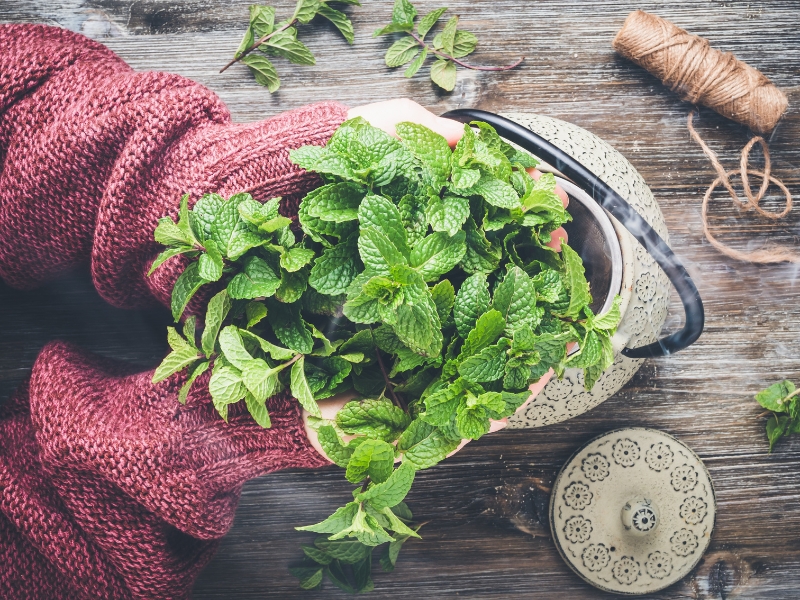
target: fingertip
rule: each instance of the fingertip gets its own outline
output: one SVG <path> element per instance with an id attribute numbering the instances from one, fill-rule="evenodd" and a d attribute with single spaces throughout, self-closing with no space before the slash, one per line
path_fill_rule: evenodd
<path id="1" fill-rule="evenodd" d="M 507 418 L 503 418 L 503 419 L 491 421 L 489 433 L 493 433 L 501 430 L 507 427 L 508 423 Z"/>
<path id="2" fill-rule="evenodd" d="M 546 243 L 547 246 L 551 248 L 557 252 L 560 252 L 562 243 L 568 243 L 568 235 L 566 231 L 563 227 L 559 227 L 551 233 L 551 241 Z"/>
<path id="3" fill-rule="evenodd" d="M 437 117 L 437 123 L 439 127 L 439 133 L 444 136 L 451 147 L 456 145 L 463 136 L 464 132 L 464 125 L 457 121 L 450 119 L 441 117 Z"/>

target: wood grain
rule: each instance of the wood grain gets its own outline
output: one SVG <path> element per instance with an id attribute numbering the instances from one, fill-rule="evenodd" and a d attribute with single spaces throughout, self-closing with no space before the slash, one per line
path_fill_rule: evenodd
<path id="1" fill-rule="evenodd" d="M 426 521 L 424 541 L 408 543 L 394 575 L 377 574 L 374 597 L 571 598 L 606 597 L 577 578 L 560 559 L 550 539 L 546 516 L 550 485 L 571 453 L 592 437 L 613 428 L 639 424 L 662 429 L 687 442 L 705 461 L 715 482 L 719 505 L 717 525 L 709 552 L 692 575 L 653 598 L 795 598 L 800 568 L 800 439 L 785 442 L 770 456 L 753 393 L 780 377 L 800 378 L 800 309 L 796 266 L 782 265 L 762 267 L 733 262 L 712 250 L 699 230 L 700 198 L 715 175 L 684 127 L 689 108 L 647 73 L 614 55 L 609 42 L 629 11 L 639 7 L 667 18 L 764 71 L 790 98 L 790 110 L 769 139 L 775 172 L 796 194 L 800 189 L 800 34 L 797 27 L 800 2 L 669 2 L 456 0 L 447 4 L 481 40 L 474 63 L 501 64 L 525 55 L 524 67 L 508 73 L 462 72 L 452 95 L 434 90 L 423 71 L 409 81 L 383 65 L 382 55 L 391 40 L 370 36 L 390 16 L 390 0 L 350 9 L 358 36 L 352 49 L 326 25 L 313 23 L 303 37 L 319 58 L 314 68 L 278 64 L 284 87 L 273 97 L 256 85 L 241 65 L 217 74 L 235 49 L 246 24 L 246 0 L 4 0 L 0 5 L 0 21 L 32 21 L 61 25 L 107 43 L 135 68 L 177 72 L 206 84 L 223 98 L 238 121 L 252 121 L 314 100 L 336 99 L 351 105 L 393 97 L 410 96 L 438 113 L 457 107 L 534 111 L 573 122 L 608 140 L 640 170 L 663 208 L 673 245 L 698 283 L 706 307 L 707 329 L 697 344 L 674 357 L 649 361 L 623 390 L 591 413 L 546 429 L 507 432 L 473 443 L 445 464 L 419 474 L 409 501 L 417 517 Z M 194 598 L 297 598 L 346 597 L 328 585 L 324 592 L 301 592 L 286 567 L 299 558 L 299 541 L 306 539 L 291 528 L 323 518 L 350 495 L 339 471 L 330 469 L 317 472 L 283 472 L 246 484 L 234 527 L 195 587 Z M 165 311 L 130 313 L 109 308 L 96 296 L 86 273 L 77 273 L 32 294 L 0 288 L 0 394 L 7 395 L 24 378 L 43 343 L 54 338 L 68 339 L 98 352 L 152 366 L 164 354 L 163 326 L 170 320 Z M 799 210 L 777 225 L 739 212 L 719 193 L 712 210 L 721 239 L 745 249 L 765 240 L 798 246 Z M 703 109 L 698 128 L 729 169 L 738 165 L 738 151 L 749 139 L 745 129 Z M 680 325 L 680 306 L 673 297 L 667 328 Z M 291 11 L 291 0 L 275 0 L 279 13 Z M 439 3 L 419 0 L 420 13 L 438 7 Z"/>

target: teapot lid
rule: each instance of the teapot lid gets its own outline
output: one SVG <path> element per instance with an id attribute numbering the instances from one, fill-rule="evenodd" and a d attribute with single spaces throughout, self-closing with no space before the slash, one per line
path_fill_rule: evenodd
<path id="1" fill-rule="evenodd" d="M 590 441 L 575 453 L 560 471 L 553 487 L 550 503 L 550 521 L 553 538 L 562 557 L 575 572 L 592 585 L 609 592 L 634 595 L 653 592 L 666 588 L 686 576 L 697 564 L 708 547 L 716 516 L 716 502 L 712 481 L 703 463 L 695 453 L 679 440 L 661 431 L 645 428 L 627 428 L 608 432 Z"/>

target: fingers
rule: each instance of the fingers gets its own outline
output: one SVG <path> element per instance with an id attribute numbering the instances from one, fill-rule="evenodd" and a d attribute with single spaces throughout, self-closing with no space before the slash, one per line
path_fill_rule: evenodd
<path id="1" fill-rule="evenodd" d="M 394 99 L 353 108 L 348 111 L 348 119 L 362 117 L 372 125 L 396 137 L 396 124 L 403 122 L 413 122 L 424 126 L 445 137 L 450 146 L 454 146 L 463 135 L 464 125 L 454 120 L 438 117 L 417 103 L 409 99 Z"/>
<path id="2" fill-rule="evenodd" d="M 568 196 L 564 190 L 557 184 L 555 188 L 555 192 L 561 199 L 564 207 L 566 208 L 569 204 L 569 200 Z M 533 179 L 538 181 L 542 174 L 543 173 L 534 167 L 530 168 L 526 170 Z"/>
<path id="3" fill-rule="evenodd" d="M 545 244 L 549 247 L 553 249 L 557 252 L 561 252 L 561 247 L 562 241 L 568 244 L 568 235 L 566 231 L 563 227 L 559 227 L 551 233 L 551 241 Z"/>

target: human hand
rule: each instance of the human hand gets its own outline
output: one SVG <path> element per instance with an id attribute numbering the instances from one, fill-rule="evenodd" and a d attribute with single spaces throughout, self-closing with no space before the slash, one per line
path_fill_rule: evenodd
<path id="1" fill-rule="evenodd" d="M 464 125 L 457 121 L 437 116 L 412 100 L 404 98 L 373 103 L 350 109 L 348 113 L 348 119 L 362 117 L 373 126 L 383 130 L 391 135 L 396 136 L 395 126 L 399 123 L 406 122 L 413 122 L 424 126 L 445 137 L 452 148 L 463 135 Z"/>

